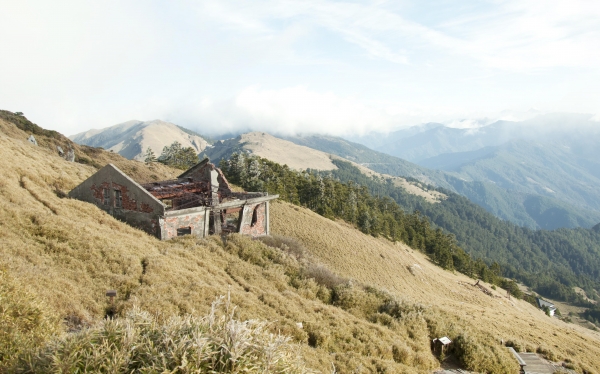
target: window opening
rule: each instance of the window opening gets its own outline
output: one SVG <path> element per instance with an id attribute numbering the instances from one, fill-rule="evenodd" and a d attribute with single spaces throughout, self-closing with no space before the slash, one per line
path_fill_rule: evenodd
<path id="1" fill-rule="evenodd" d="M 110 198 L 109 189 L 105 188 L 103 190 L 103 204 L 106 205 L 110 205 Z"/>
<path id="2" fill-rule="evenodd" d="M 261 205 L 257 205 L 254 209 L 253 212 L 251 224 L 252 227 L 254 227 L 258 220 L 258 207 Z"/>
<path id="3" fill-rule="evenodd" d="M 191 227 L 182 227 L 177 229 L 177 236 L 191 235 Z"/>
<path id="4" fill-rule="evenodd" d="M 242 208 L 231 208 L 233 209 L 222 210 L 222 231 L 230 233 L 239 231 L 240 220 L 242 212 Z"/>
<path id="5" fill-rule="evenodd" d="M 120 190 L 115 190 L 115 204 L 116 208 L 122 208 L 122 195 Z"/>

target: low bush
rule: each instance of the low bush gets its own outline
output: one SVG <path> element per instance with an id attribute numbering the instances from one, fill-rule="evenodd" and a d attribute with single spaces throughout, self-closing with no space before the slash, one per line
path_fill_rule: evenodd
<path id="1" fill-rule="evenodd" d="M 306 266 L 302 272 L 303 277 L 308 278 L 314 279 L 317 284 L 324 286 L 330 289 L 333 289 L 340 285 L 347 283 L 348 281 L 347 279 L 340 277 L 324 266 L 319 264 L 313 264 L 311 263 Z"/>
<path id="2" fill-rule="evenodd" d="M 105 320 L 96 326 L 57 340 L 38 353 L 21 359 L 20 364 L 14 371 L 25 373 L 46 372 L 69 372 L 146 373 L 169 372 L 186 373 L 209 372 L 231 373 L 252 372 L 285 373 L 308 373 L 296 353 L 297 349 L 289 342 L 289 338 L 267 332 L 267 323 L 251 320 L 242 322 L 234 319 L 232 305 L 220 296 L 213 304 L 210 314 L 200 318 L 189 315 L 182 317 L 172 317 L 160 324 L 154 316 L 135 307 L 123 319 Z"/>
<path id="3" fill-rule="evenodd" d="M 283 236 L 277 235 L 267 236 L 260 237 L 260 241 L 261 241 L 268 246 L 278 248 L 289 254 L 293 255 L 297 260 L 301 260 L 307 257 L 307 251 L 305 247 L 295 239 Z"/>
<path id="4" fill-rule="evenodd" d="M 553 361 L 557 361 L 558 358 L 552 350 L 544 346 L 538 346 L 536 350 L 536 353 L 543 355 L 547 360 Z"/>
<path id="5" fill-rule="evenodd" d="M 466 369 L 477 372 L 496 373 L 509 373 L 518 371 L 518 366 L 515 360 L 507 356 L 511 355 L 507 349 L 501 346 L 485 346 L 475 338 L 467 334 L 460 334 L 455 339 L 453 343 L 453 352 L 458 360 Z"/>

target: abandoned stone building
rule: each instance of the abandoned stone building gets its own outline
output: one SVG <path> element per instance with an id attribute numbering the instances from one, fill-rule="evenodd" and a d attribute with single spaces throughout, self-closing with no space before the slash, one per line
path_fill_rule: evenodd
<path id="1" fill-rule="evenodd" d="M 69 192 L 70 197 L 95 204 L 112 216 L 163 240 L 188 234 L 203 237 L 207 235 L 236 232 L 253 236 L 269 235 L 269 202 L 279 196 L 258 192 L 233 192 L 221 170 L 206 159 L 181 174 L 177 179 L 149 183 L 140 185 L 112 164 L 107 165 Z"/>

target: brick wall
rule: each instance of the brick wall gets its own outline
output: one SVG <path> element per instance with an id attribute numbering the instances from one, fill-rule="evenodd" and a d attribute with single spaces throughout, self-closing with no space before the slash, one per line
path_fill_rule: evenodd
<path id="1" fill-rule="evenodd" d="M 205 221 L 205 215 L 204 211 L 200 211 L 200 212 L 177 216 L 169 217 L 165 217 L 162 223 L 162 235 L 161 239 L 170 239 L 177 236 L 177 229 L 191 227 L 191 235 L 203 236 Z"/>
<path id="2" fill-rule="evenodd" d="M 252 206 L 248 206 L 247 214 L 242 221 L 240 229 L 240 233 L 245 235 L 258 236 L 266 235 L 266 208 L 265 210 L 266 203 L 262 203 Z M 252 224 L 254 212 L 256 212 L 256 222 Z"/>

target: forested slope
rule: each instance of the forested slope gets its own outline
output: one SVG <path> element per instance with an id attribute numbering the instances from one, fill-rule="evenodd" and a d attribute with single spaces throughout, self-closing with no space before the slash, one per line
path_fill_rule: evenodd
<path id="1" fill-rule="evenodd" d="M 483 258 L 487 263 L 498 262 L 503 267 L 503 275 L 519 279 L 543 295 L 559 299 L 579 302 L 583 301 L 571 288 L 580 285 L 591 297 L 597 296 L 600 282 L 600 234 L 598 230 L 578 228 L 574 229 L 534 230 L 522 227 L 499 219 L 462 196 L 441 189 L 448 197 L 435 205 L 399 189 L 389 180 L 376 180 L 367 177 L 351 165 L 342 161 L 334 161 L 339 168 L 330 174 L 343 182 L 351 181 L 367 186 L 372 193 L 381 196 L 389 196 L 408 212 L 418 211 L 430 219 L 433 224 L 454 235 L 459 246 L 476 258 Z"/>
<path id="2" fill-rule="evenodd" d="M 588 305 L 573 289 L 574 285 L 581 287 L 593 298 L 597 298 L 600 280 L 600 235 L 596 230 L 580 229 L 564 229 L 552 231 L 527 229 L 499 219 L 459 195 L 443 190 L 448 197 L 437 203 L 431 203 L 396 186 L 392 179 L 386 179 L 367 177 L 351 164 L 338 160 L 333 160 L 338 169 L 326 172 L 298 172 L 264 159 L 235 154 L 230 160 L 221 164 L 228 177 L 250 190 L 262 190 L 280 194 L 281 198 L 307 207 L 326 217 L 339 218 L 356 225 L 364 233 L 402 241 L 429 254 L 434 262 L 445 268 L 458 270 L 468 275 L 479 277 L 487 281 L 499 283 L 499 275 L 518 279 L 545 296 Z"/>
<path id="3" fill-rule="evenodd" d="M 354 162 L 361 164 L 377 172 L 397 176 L 415 178 L 425 183 L 463 195 L 473 202 L 499 218 L 510 221 L 518 225 L 533 228 L 540 228 L 551 229 L 563 227 L 590 227 L 600 221 L 600 212 L 580 206 L 575 207 L 567 201 L 560 200 L 547 194 L 541 195 L 532 190 L 508 190 L 504 187 L 488 181 L 493 178 L 489 176 L 480 180 L 474 180 L 466 176 L 427 168 L 394 156 L 372 150 L 360 144 L 354 143 L 335 136 L 309 136 L 283 137 L 292 142 L 333 154 Z M 499 174 L 510 174 L 511 168 L 507 167 Z M 562 178 L 560 183 L 568 184 L 570 180 Z M 523 179 L 523 175 L 518 176 Z M 494 170 L 489 171 L 493 174 Z"/>

